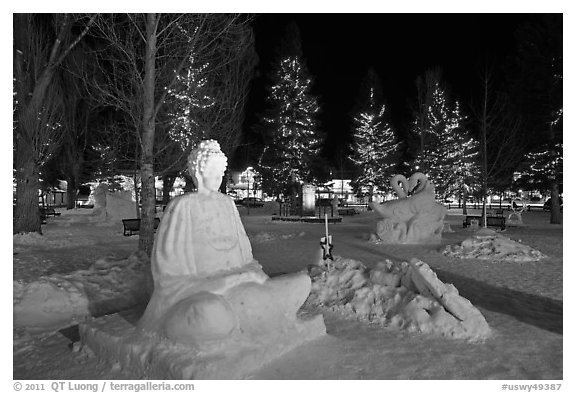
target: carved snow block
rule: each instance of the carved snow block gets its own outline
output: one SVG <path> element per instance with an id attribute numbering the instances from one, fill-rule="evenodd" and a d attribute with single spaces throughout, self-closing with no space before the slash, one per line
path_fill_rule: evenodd
<path id="1" fill-rule="evenodd" d="M 154 379 L 163 380 L 180 379 L 184 380 L 195 379 L 211 380 L 232 379 L 245 379 L 264 365 L 303 344 L 327 334 L 322 315 L 308 316 L 301 316 L 290 326 L 284 326 L 272 334 L 264 334 L 259 337 L 251 337 L 247 340 L 237 339 L 219 342 L 199 348 L 161 338 L 155 335 L 144 334 L 136 328 L 139 312 L 113 314 L 81 324 L 79 329 L 84 352 L 93 352 L 99 360 L 121 367 L 123 371 L 131 375 L 136 379 Z"/>

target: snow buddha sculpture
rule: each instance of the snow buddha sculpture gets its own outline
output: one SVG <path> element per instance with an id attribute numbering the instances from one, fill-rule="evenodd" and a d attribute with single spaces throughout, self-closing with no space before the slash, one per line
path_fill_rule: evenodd
<path id="1" fill-rule="evenodd" d="M 166 209 L 158 230 L 151 257 L 154 291 L 145 312 L 138 325 L 142 331 L 159 335 L 172 341 L 200 348 L 206 345 L 260 340 L 270 343 L 276 341 L 288 331 L 297 331 L 302 334 L 307 325 L 296 317 L 296 313 L 308 296 L 311 288 L 311 280 L 304 272 L 284 275 L 271 279 L 263 271 L 261 266 L 253 257 L 250 243 L 233 200 L 218 191 L 227 165 L 227 159 L 216 140 L 204 140 L 191 153 L 188 160 L 188 169 L 197 187 L 197 192 L 183 195 L 172 200 Z"/>
<path id="2" fill-rule="evenodd" d="M 379 239 L 384 243 L 399 244 L 428 244 L 440 243 L 446 211 L 445 207 L 435 201 L 435 193 L 434 186 L 423 173 L 416 172 L 408 180 L 402 175 L 394 175 L 389 182 L 400 199 L 385 202 L 381 204 L 370 204 L 371 208 L 385 219 L 378 222 L 376 232 Z"/>

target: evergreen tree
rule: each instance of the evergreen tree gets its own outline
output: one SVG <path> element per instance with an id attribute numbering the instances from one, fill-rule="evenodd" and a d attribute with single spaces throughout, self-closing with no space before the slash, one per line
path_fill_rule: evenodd
<path id="1" fill-rule="evenodd" d="M 271 108 L 263 119 L 266 136 L 266 146 L 260 161 L 260 168 L 265 182 L 276 183 L 275 194 L 284 193 L 291 185 L 305 181 L 313 181 L 315 177 L 312 170 L 312 166 L 320 149 L 321 139 L 319 135 L 317 117 L 319 106 L 317 98 L 310 93 L 312 81 L 306 68 L 300 46 L 297 30 L 292 30 L 294 47 L 279 60 L 276 70 L 273 76 L 273 84 L 267 100 Z"/>
<path id="2" fill-rule="evenodd" d="M 533 176 L 540 172 L 535 168 L 557 168 L 554 170 L 541 172 L 548 172 L 546 178 L 539 177 L 542 182 L 548 184 L 552 200 L 550 222 L 559 225 L 562 221 L 559 202 L 560 188 L 563 182 L 560 158 L 562 154 L 563 136 L 563 46 L 562 15 L 548 14 L 531 18 L 517 30 L 517 52 L 509 66 L 508 74 L 518 115 L 522 120 L 523 138 L 529 141 L 530 149 L 534 154 L 529 163 Z"/>
<path id="3" fill-rule="evenodd" d="M 369 97 L 365 107 L 354 117 L 355 128 L 353 136 L 354 140 L 352 161 L 358 166 L 360 173 L 355 182 L 357 187 L 368 187 L 370 201 L 375 187 L 388 188 L 389 180 L 395 173 L 399 148 L 399 143 L 395 133 L 390 125 L 385 119 L 386 106 L 377 102 L 375 86 L 370 86 L 369 91 Z"/>
<path id="4" fill-rule="evenodd" d="M 425 123 L 418 119 L 414 120 L 415 132 L 419 135 L 425 134 L 426 143 L 413 163 L 413 170 L 425 173 L 435 185 L 437 194 L 444 197 L 453 192 L 468 190 L 477 186 L 479 173 L 478 158 L 479 147 L 477 142 L 471 137 L 464 127 L 465 118 L 460 112 L 459 104 L 456 102 L 454 106 L 449 105 L 444 91 L 437 81 L 434 86 L 431 102 L 425 114 L 426 118 Z M 426 128 L 422 129 L 418 128 L 417 124 L 427 124 Z"/>
<path id="5" fill-rule="evenodd" d="M 452 162 L 453 172 L 450 176 L 446 176 L 449 182 L 446 186 L 446 195 L 453 194 L 458 195 L 464 204 L 464 209 L 466 209 L 466 201 L 468 195 L 477 191 L 481 188 L 480 149 L 480 143 L 470 135 L 463 125 L 466 119 L 460 115 L 458 102 L 454 110 L 454 116 L 458 121 L 459 126 L 455 128 L 453 134 L 448 136 L 446 143 L 451 151 L 446 158 Z"/>
<path id="6" fill-rule="evenodd" d="M 527 154 L 523 164 L 523 168 L 520 172 L 520 176 L 516 179 L 515 183 L 521 187 L 548 193 L 551 179 L 561 179 L 563 176 L 563 146 L 561 142 L 554 143 L 556 144 L 546 143 L 538 149 Z"/>

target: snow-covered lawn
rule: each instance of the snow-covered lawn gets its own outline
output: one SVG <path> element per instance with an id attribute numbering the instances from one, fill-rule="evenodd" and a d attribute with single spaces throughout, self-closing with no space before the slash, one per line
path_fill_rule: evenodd
<path id="1" fill-rule="evenodd" d="M 465 379 L 547 380 L 563 379 L 563 226 L 548 224 L 549 213 L 537 212 L 523 213 L 525 227 L 508 228 L 502 235 L 540 251 L 548 257 L 534 262 L 500 261 L 488 259 L 467 259 L 445 256 L 442 252 L 447 245 L 457 245 L 473 233 L 463 228 L 461 211 L 450 210 L 446 220 L 454 231 L 444 233 L 441 246 L 385 245 L 372 243 L 369 239 L 379 217 L 371 211 L 344 217 L 342 223 L 330 225 L 335 255 L 360 261 L 370 268 L 387 259 L 399 262 L 417 258 L 427 263 L 444 283 L 451 283 L 482 312 L 494 334 L 487 341 L 479 343 L 396 330 L 349 319 L 328 311 L 324 313 L 328 335 L 295 350 L 269 364 L 250 377 L 257 379 Z M 49 218 L 42 238 L 14 235 L 14 288 L 39 280 L 40 276 L 72 274 L 85 269 L 101 258 L 119 259 L 126 258 L 137 249 L 138 236 L 123 237 L 121 223 L 106 225 L 86 222 L 90 210 L 64 211 L 61 217 Z M 77 329 L 72 328 L 33 334 L 22 328 L 15 328 L 13 338 L 13 379 L 125 379 L 121 371 L 77 351 Z M 240 207 L 243 222 L 252 244 L 254 256 L 270 276 L 302 270 L 320 259 L 319 241 L 325 229 L 322 224 L 272 222 L 268 209 L 250 209 L 250 214 Z"/>

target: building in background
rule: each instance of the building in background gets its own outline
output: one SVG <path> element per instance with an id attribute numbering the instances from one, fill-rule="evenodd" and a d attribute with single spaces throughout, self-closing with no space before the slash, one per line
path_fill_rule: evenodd
<path id="1" fill-rule="evenodd" d="M 263 195 L 261 184 L 262 179 L 261 174 L 252 167 L 248 167 L 247 169 L 241 172 L 239 171 L 235 171 L 231 172 L 228 178 L 226 188 L 227 194 L 237 200 L 241 200 L 248 197 L 252 197 L 266 199 L 267 195 Z"/>

